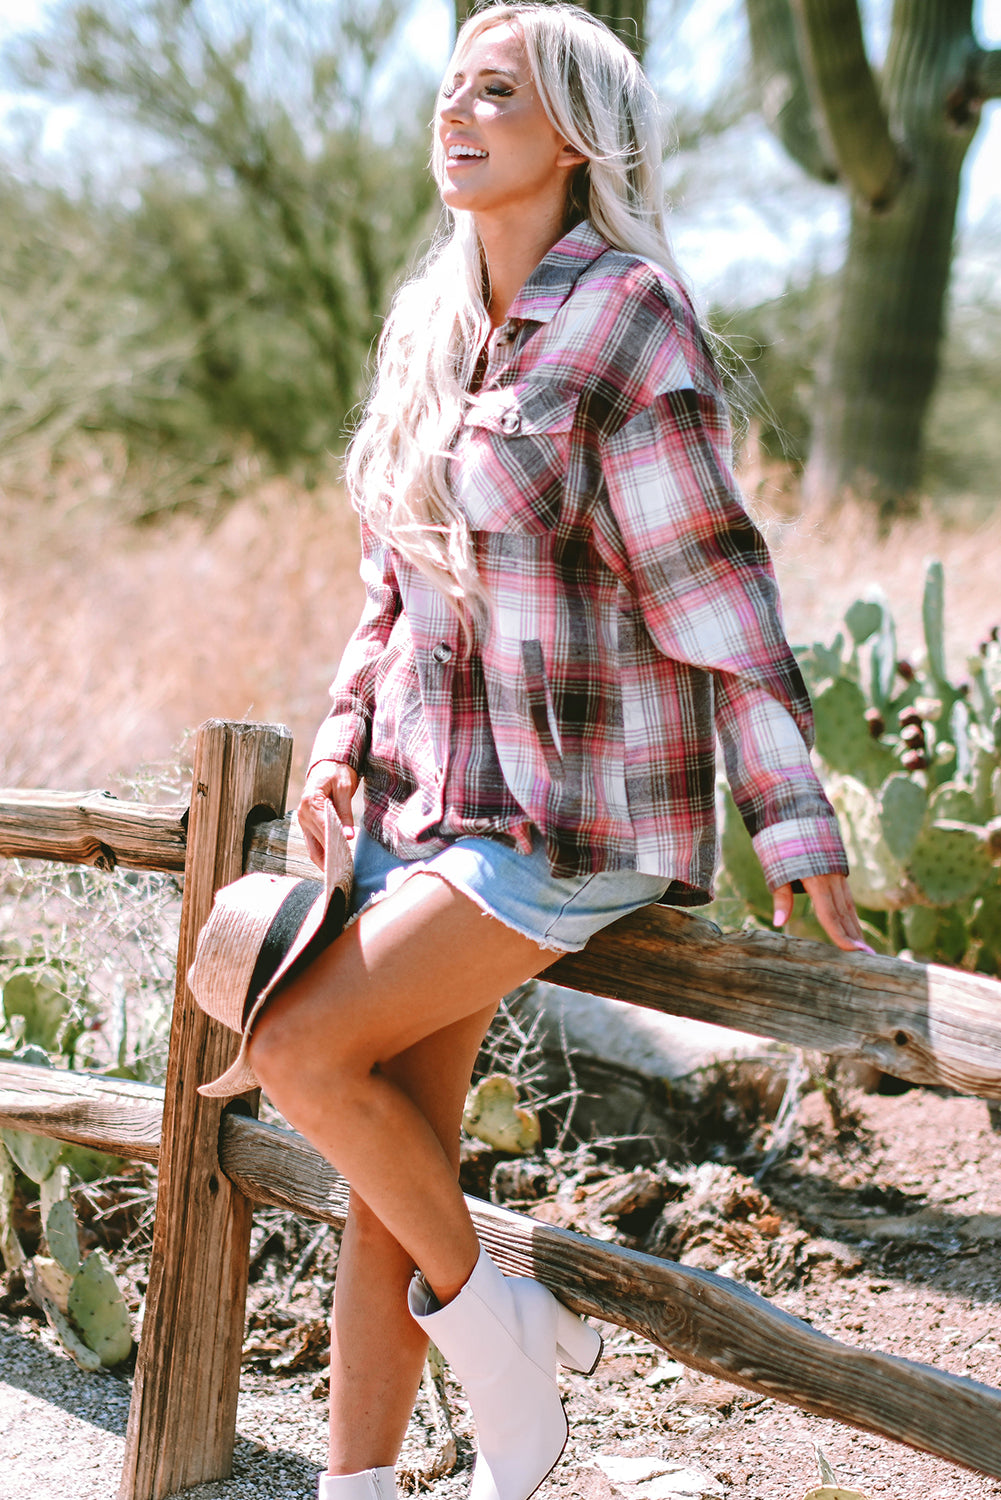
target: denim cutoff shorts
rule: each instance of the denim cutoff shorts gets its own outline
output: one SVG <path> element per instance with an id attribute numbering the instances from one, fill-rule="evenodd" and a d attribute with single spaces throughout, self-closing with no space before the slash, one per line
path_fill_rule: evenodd
<path id="1" fill-rule="evenodd" d="M 432 873 L 470 898 L 484 912 L 546 949 L 556 952 L 580 951 L 597 931 L 631 911 L 657 901 L 671 884 L 669 879 L 629 870 L 600 872 L 588 875 L 560 877 L 551 874 L 541 836 L 536 832 L 528 855 L 499 840 L 473 836 L 459 838 L 440 852 L 426 858 L 402 861 L 359 827 L 354 842 L 354 883 L 351 908 L 352 917 L 381 897 L 393 893 L 412 873 Z"/>

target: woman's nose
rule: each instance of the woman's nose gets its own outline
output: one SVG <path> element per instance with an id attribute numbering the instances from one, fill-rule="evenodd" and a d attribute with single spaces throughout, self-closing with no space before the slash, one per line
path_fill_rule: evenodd
<path id="1" fill-rule="evenodd" d="M 448 97 L 442 96 L 439 103 L 438 116 L 443 123 L 447 123 L 468 119 L 470 112 L 470 95 L 467 89 L 456 86 L 454 92 Z"/>

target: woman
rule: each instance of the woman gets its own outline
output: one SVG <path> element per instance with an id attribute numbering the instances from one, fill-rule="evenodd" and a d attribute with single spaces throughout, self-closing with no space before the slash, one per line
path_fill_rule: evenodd
<path id="1" fill-rule="evenodd" d="M 349 481 L 362 521 L 367 606 L 332 689 L 333 707 L 318 735 L 298 814 L 313 855 L 321 859 L 325 803 L 353 838 L 352 794 L 365 777 L 365 827 L 354 840 L 357 920 L 262 1010 L 249 1042 L 250 1063 L 276 1105 L 348 1179 L 352 1190 L 332 1318 L 329 1473 L 320 1480 L 321 1500 L 394 1494 L 393 1471 L 431 1336 L 465 1386 L 478 1431 L 474 1500 L 527 1500 L 556 1462 L 567 1437 L 554 1367 L 593 1368 L 601 1341 L 534 1280 L 504 1278 L 480 1248 L 457 1181 L 459 1123 L 472 1065 L 500 997 L 628 910 L 660 899 L 686 904 L 709 900 L 714 854 L 713 727 L 783 921 L 801 879 L 830 938 L 842 948 L 864 948 L 834 817 L 808 763 L 809 700 L 782 633 L 769 561 L 734 492 L 719 379 L 670 257 L 661 216 L 660 153 L 653 96 L 633 58 L 605 27 L 570 5 L 496 5 L 463 26 L 437 105 L 433 169 L 454 223 L 451 238 L 397 300 L 382 341 L 377 382 L 349 459 Z"/>

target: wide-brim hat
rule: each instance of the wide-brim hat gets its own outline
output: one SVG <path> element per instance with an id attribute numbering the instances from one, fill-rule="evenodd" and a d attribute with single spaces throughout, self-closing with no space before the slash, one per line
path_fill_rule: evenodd
<path id="1" fill-rule="evenodd" d="M 224 1097 L 257 1089 L 260 1085 L 247 1059 L 249 1036 L 263 1006 L 281 984 L 300 972 L 343 930 L 352 883 L 351 854 L 331 802 L 326 803 L 324 879 L 320 880 L 253 872 L 217 890 L 208 920 L 199 935 L 188 981 L 197 1003 L 208 1014 L 241 1036 L 239 1051 L 233 1064 L 215 1080 L 199 1087 L 199 1094 Z"/>

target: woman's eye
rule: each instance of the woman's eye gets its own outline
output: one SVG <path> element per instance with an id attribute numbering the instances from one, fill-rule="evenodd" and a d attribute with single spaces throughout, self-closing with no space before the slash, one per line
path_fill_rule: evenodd
<path id="1" fill-rule="evenodd" d="M 514 92 L 510 87 L 501 85 L 488 85 L 485 90 L 486 95 L 494 97 L 508 97 Z"/>

